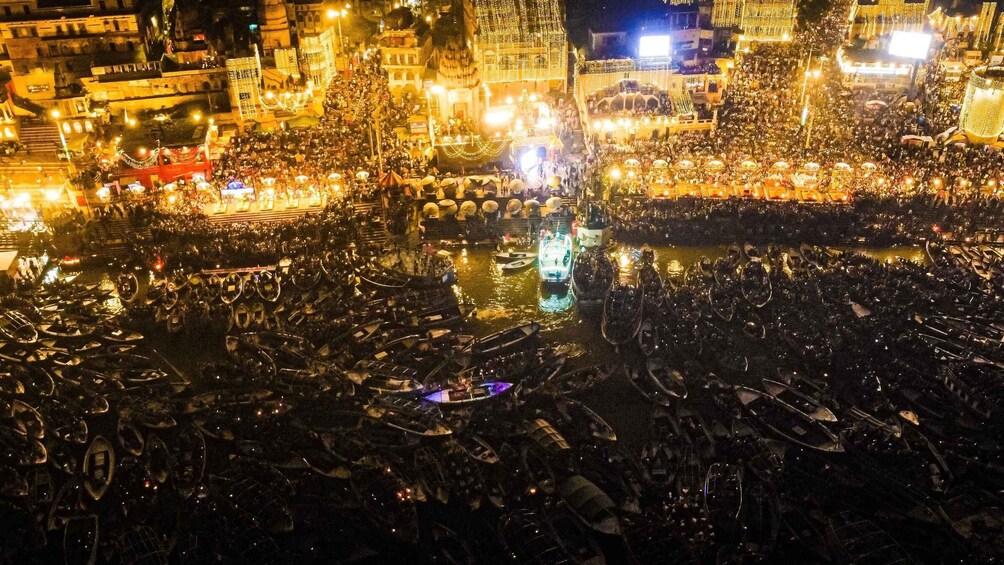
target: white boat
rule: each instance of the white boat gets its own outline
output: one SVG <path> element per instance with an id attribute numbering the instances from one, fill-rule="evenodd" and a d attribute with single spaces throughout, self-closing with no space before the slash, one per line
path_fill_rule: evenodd
<path id="1" fill-rule="evenodd" d="M 540 278 L 543 283 L 558 284 L 567 284 L 570 280 L 574 259 L 573 254 L 572 237 L 567 234 L 549 234 L 542 238 L 539 246 L 538 263 Z"/>

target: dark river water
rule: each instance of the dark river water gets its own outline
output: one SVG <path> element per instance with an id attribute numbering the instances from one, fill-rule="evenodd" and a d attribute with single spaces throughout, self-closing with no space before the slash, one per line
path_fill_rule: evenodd
<path id="1" fill-rule="evenodd" d="M 542 288 L 535 267 L 512 274 L 503 274 L 489 249 L 457 248 L 453 251 L 458 281 L 455 290 L 462 299 L 476 306 L 476 313 L 461 331 L 479 336 L 532 321 L 538 321 L 542 327 L 540 335 L 543 345 L 565 345 L 570 351 L 567 369 L 619 359 L 621 355 L 603 339 L 599 329 L 602 307 L 598 305 L 579 307 L 571 291 L 557 292 Z M 647 438 L 648 422 L 651 406 L 637 393 L 624 374 L 619 374 L 582 395 L 581 399 L 611 424 L 628 450 L 636 451 Z M 190 378 L 198 386 L 196 370 L 200 364 L 226 355 L 223 336 L 211 335 L 170 335 L 159 326 L 144 330 L 151 354 Z M 656 246 L 656 265 L 664 277 L 681 275 L 686 267 L 704 257 L 714 259 L 725 255 L 728 246 L 688 247 Z M 926 255 L 921 247 L 875 248 L 852 248 L 882 262 L 902 258 L 919 262 L 926 262 Z M 99 279 L 111 288 L 112 284 L 107 275 L 90 272 L 82 275 L 78 280 L 90 282 Z M 617 261 L 630 257 L 631 248 L 611 249 Z"/>

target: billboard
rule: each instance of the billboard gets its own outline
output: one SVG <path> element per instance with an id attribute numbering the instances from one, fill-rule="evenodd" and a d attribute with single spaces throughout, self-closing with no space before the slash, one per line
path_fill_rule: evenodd
<path id="1" fill-rule="evenodd" d="M 638 56 L 641 58 L 667 58 L 670 56 L 671 44 L 670 35 L 651 35 L 647 36 L 641 36 L 639 42 L 639 51 Z"/>
<path id="2" fill-rule="evenodd" d="M 930 34 L 914 32 L 894 31 L 889 44 L 888 51 L 890 55 L 914 59 L 925 59 L 927 58 L 932 38 Z"/>

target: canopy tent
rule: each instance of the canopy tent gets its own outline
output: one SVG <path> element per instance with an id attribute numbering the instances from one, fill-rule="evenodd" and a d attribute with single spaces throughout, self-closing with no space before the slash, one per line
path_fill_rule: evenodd
<path id="1" fill-rule="evenodd" d="M 391 188 L 401 186 L 405 184 L 405 179 L 391 169 L 379 180 L 379 186 L 382 188 Z"/>

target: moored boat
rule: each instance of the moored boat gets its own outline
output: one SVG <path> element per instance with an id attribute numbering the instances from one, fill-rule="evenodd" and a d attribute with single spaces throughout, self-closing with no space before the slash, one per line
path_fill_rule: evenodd
<path id="1" fill-rule="evenodd" d="M 743 407 L 763 425 L 782 438 L 806 448 L 829 453 L 842 452 L 844 449 L 839 439 L 828 429 L 816 420 L 786 403 L 764 392 L 741 386 L 736 386 L 735 391 Z"/>

